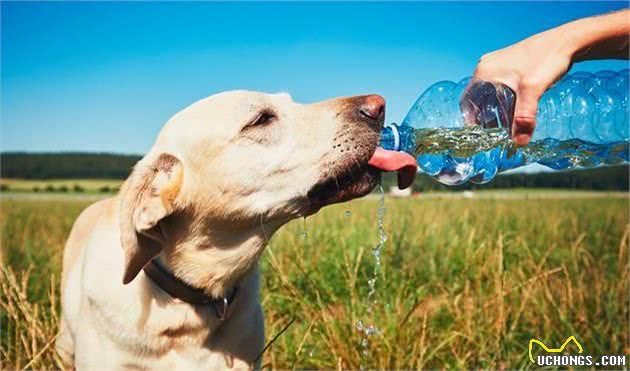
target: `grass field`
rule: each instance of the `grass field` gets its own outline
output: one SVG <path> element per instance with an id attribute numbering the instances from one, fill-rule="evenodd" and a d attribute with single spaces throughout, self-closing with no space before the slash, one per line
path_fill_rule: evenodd
<path id="1" fill-rule="evenodd" d="M 389 237 L 382 251 L 382 263 L 372 312 L 366 313 L 367 283 L 373 269 L 372 249 L 380 239 L 376 220 L 378 199 L 369 198 L 327 208 L 309 219 L 295 221 L 276 234 L 262 259 L 262 300 L 266 315 L 266 332 L 269 340 L 293 320 L 263 356 L 264 367 L 279 369 L 302 368 L 432 368 L 534 368 L 527 356 L 529 338 L 536 337 L 551 346 L 559 346 L 569 335 L 575 335 L 588 355 L 629 354 L 628 241 L 630 233 L 627 196 L 614 194 L 602 197 L 576 197 L 448 199 L 386 199 L 385 231 Z M 63 245 L 75 217 L 89 201 L 68 199 L 2 198 L 0 224 L 4 270 L 0 278 L 1 368 L 49 369 L 57 367 L 51 345 L 56 331 L 59 298 L 58 283 Z M 369 336 L 366 350 L 361 344 L 365 336 L 355 325 L 358 321 L 378 327 L 378 333 Z"/>

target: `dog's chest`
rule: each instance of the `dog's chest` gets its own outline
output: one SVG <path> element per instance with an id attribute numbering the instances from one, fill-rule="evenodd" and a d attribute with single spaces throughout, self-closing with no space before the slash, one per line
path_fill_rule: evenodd
<path id="1" fill-rule="evenodd" d="M 94 295 L 87 290 L 87 303 L 94 330 L 106 339 L 123 359 L 141 360 L 145 363 L 157 365 L 154 369 L 170 369 L 176 365 L 188 365 L 190 369 L 199 362 L 207 365 L 211 360 L 213 352 L 209 351 L 206 345 L 218 323 L 212 310 L 196 310 L 186 304 L 180 304 L 160 301 L 160 297 L 153 296 L 148 300 L 143 300 L 142 295 L 131 295 L 127 298 L 120 296 L 121 292 L 108 294 L 103 292 L 99 295 Z M 142 286 L 142 278 L 137 283 Z"/>
<path id="2" fill-rule="evenodd" d="M 184 351 L 172 351 L 158 359 L 149 358 L 139 359 L 137 358 L 122 365 L 129 369 L 156 370 L 194 370 L 217 369 L 226 369 L 231 368 L 248 369 L 249 365 L 228 355 L 217 352 L 213 352 L 206 350 L 193 349 Z"/>
<path id="3" fill-rule="evenodd" d="M 105 336 L 105 342 L 111 344 L 111 348 L 115 350 L 118 367 L 129 369 L 162 369 L 185 370 L 230 367 L 231 360 L 222 353 L 212 349 L 208 346 L 212 328 L 199 319 L 193 320 L 190 314 L 185 318 L 174 321 L 172 317 L 168 320 L 156 313 L 151 314 L 152 318 L 146 320 L 141 317 L 136 317 L 133 321 L 125 323 L 129 317 L 121 321 L 116 314 L 93 308 L 95 330 Z M 156 317 L 162 317 L 160 324 L 153 320 Z"/>

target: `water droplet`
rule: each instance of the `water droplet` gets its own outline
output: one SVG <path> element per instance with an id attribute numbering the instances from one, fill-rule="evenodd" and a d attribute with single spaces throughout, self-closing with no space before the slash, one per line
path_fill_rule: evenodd
<path id="1" fill-rule="evenodd" d="M 352 213 L 350 210 L 346 210 L 345 212 L 345 216 L 347 217 L 351 217 Z"/>
<path id="2" fill-rule="evenodd" d="M 365 334 L 368 336 L 376 334 L 378 334 L 379 331 L 378 328 L 372 325 L 369 325 L 365 330 Z"/>
<path id="3" fill-rule="evenodd" d="M 361 320 L 358 320 L 356 324 L 356 328 L 360 331 L 364 330 L 363 329 L 363 324 Z"/>

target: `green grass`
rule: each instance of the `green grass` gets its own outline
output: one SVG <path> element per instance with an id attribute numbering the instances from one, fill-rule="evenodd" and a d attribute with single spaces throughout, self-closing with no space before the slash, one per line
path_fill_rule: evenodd
<path id="1" fill-rule="evenodd" d="M 386 199 L 385 231 L 389 237 L 382 251 L 382 263 L 372 313 L 366 313 L 367 283 L 373 269 L 372 248 L 377 244 L 379 236 L 376 219 L 378 199 L 365 199 L 327 208 L 306 221 L 306 238 L 302 219 L 291 223 L 275 235 L 262 259 L 262 295 L 268 340 L 281 331 L 291 320 L 295 320 L 264 355 L 263 364 L 270 368 L 380 368 L 384 369 L 491 368 L 532 368 L 527 353 L 529 338 L 536 337 L 550 346 L 559 346 L 569 335 L 575 335 L 588 355 L 629 354 L 628 239 L 629 231 L 628 198 L 617 196 L 596 198 L 490 199 Z M 88 202 L 69 199 L 59 200 L 2 199 L 0 217 L 3 260 L 13 272 L 5 272 L 0 282 L 1 326 L 0 343 L 5 363 L 0 368 L 22 367 L 34 357 L 38 357 L 29 368 L 55 368 L 55 360 L 50 347 L 46 347 L 56 330 L 57 288 L 63 244 L 75 217 Z M 367 356 L 362 353 L 363 334 L 355 327 L 358 320 L 378 327 L 378 333 L 368 337 Z M 30 329 L 36 324 L 41 335 Z M 29 279 L 19 283 L 28 271 Z"/>

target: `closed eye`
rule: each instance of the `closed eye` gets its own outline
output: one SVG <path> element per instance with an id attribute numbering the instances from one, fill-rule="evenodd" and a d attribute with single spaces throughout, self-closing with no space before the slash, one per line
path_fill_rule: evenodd
<path id="1" fill-rule="evenodd" d="M 244 129 L 255 127 L 264 126 L 266 126 L 272 123 L 277 119 L 277 115 L 273 112 L 269 110 L 264 110 L 259 113 L 249 124 L 244 127 Z"/>

